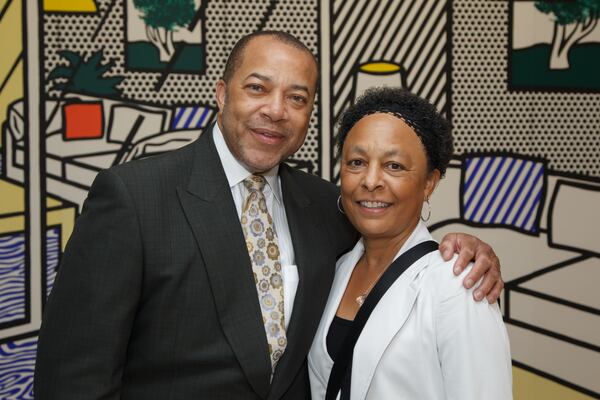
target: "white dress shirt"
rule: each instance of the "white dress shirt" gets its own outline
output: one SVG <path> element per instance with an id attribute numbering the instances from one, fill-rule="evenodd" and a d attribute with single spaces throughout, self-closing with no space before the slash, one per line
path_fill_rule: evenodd
<path id="1" fill-rule="evenodd" d="M 268 211 L 272 217 L 279 244 L 284 290 L 284 314 L 286 330 L 288 327 L 299 280 L 298 272 L 294 257 L 294 251 L 282 196 L 280 179 L 278 175 L 279 165 L 262 174 L 267 182 L 263 192 L 265 196 Z M 249 192 L 242 182 L 252 174 L 233 156 L 226 143 L 218 124 L 214 125 L 213 132 L 213 138 L 219 157 L 227 178 L 237 210 L 238 218 L 241 219 L 243 204 Z"/>

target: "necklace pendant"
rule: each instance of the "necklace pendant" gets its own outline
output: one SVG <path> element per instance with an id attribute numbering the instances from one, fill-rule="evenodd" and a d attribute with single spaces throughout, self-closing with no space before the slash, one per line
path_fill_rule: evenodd
<path id="1" fill-rule="evenodd" d="M 358 296 L 355 300 L 359 307 L 362 306 L 365 300 L 366 296 L 365 294 Z"/>

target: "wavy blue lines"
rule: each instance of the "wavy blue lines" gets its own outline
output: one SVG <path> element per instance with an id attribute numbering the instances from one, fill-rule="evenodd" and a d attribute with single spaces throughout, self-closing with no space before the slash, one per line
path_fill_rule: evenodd
<path id="1" fill-rule="evenodd" d="M 25 298 L 26 294 L 25 279 L 25 241 L 24 234 L 20 233 L 0 237 L 0 323 L 4 323 L 22 319 L 26 317 Z"/>
<path id="2" fill-rule="evenodd" d="M 185 107 L 177 107 L 175 113 L 172 123 L 171 129 L 175 130 L 194 129 L 200 129 L 205 127 L 211 120 L 213 116 L 213 111 L 210 107 L 204 106 L 189 106 Z"/>
<path id="3" fill-rule="evenodd" d="M 0 345 L 0 399 L 24 399 L 22 400 L 34 399 L 33 392 L 33 377 L 35 365 L 35 360 L 37 344 L 37 337 L 33 338 L 29 338 L 7 343 Z"/>
<path id="4" fill-rule="evenodd" d="M 60 229 L 57 227 L 53 227 L 55 228 L 48 229 L 46 239 L 46 249 L 47 253 L 46 264 L 46 298 L 50 293 L 56 276 L 57 268 L 59 262 L 60 252 Z"/>
<path id="5" fill-rule="evenodd" d="M 537 211 L 541 205 L 545 172 L 543 163 L 535 161 L 503 156 L 468 157 L 465 161 L 465 172 L 463 190 L 463 217 L 469 221 L 486 224 L 506 225 L 534 233 L 538 231 Z"/>

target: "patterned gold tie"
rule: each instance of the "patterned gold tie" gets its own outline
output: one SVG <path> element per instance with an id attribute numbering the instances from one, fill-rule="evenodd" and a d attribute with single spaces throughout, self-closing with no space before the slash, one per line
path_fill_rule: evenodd
<path id="1" fill-rule="evenodd" d="M 264 177 L 259 175 L 253 175 L 244 180 L 244 184 L 249 192 L 242 212 L 241 223 L 246 240 L 246 245 L 252 264 L 254 279 L 256 284 L 263 321 L 265 328 L 273 371 L 285 349 L 287 342 L 285 329 L 284 310 L 283 284 L 278 241 L 272 218 L 267 209 L 265 196 L 263 192 L 266 182 Z"/>

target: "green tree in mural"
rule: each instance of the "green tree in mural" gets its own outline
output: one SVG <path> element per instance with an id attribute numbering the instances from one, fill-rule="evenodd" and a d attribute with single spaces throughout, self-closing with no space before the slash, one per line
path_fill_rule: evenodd
<path id="1" fill-rule="evenodd" d="M 48 76 L 48 81 L 54 81 L 51 89 L 67 92 L 93 95 L 96 96 L 113 96 L 118 95 L 122 92 L 116 86 L 125 78 L 122 76 L 114 76 L 108 77 L 104 76 L 114 65 L 114 59 L 106 63 L 102 63 L 103 51 L 100 50 L 94 53 L 86 59 L 81 55 L 75 52 L 67 50 L 58 51 L 58 55 L 62 57 L 68 61 L 68 65 L 59 65 L 54 68 Z"/>
<path id="2" fill-rule="evenodd" d="M 174 53 L 173 34 L 178 27 L 184 27 L 188 25 L 193 18 L 195 11 L 194 0 L 133 0 L 134 5 L 142 14 L 142 18 L 146 25 L 146 35 L 149 41 L 155 45 L 159 52 L 159 59 L 163 62 L 168 62 Z"/>
<path id="3" fill-rule="evenodd" d="M 546 14 L 553 14 L 554 24 L 553 38 L 549 65 L 550 69 L 569 69 L 569 63 L 568 55 L 571 48 L 582 39 L 593 31 L 597 25 L 600 14 L 600 0 L 537 0 L 534 5 L 538 10 Z M 569 29 L 568 24 L 573 26 Z"/>

